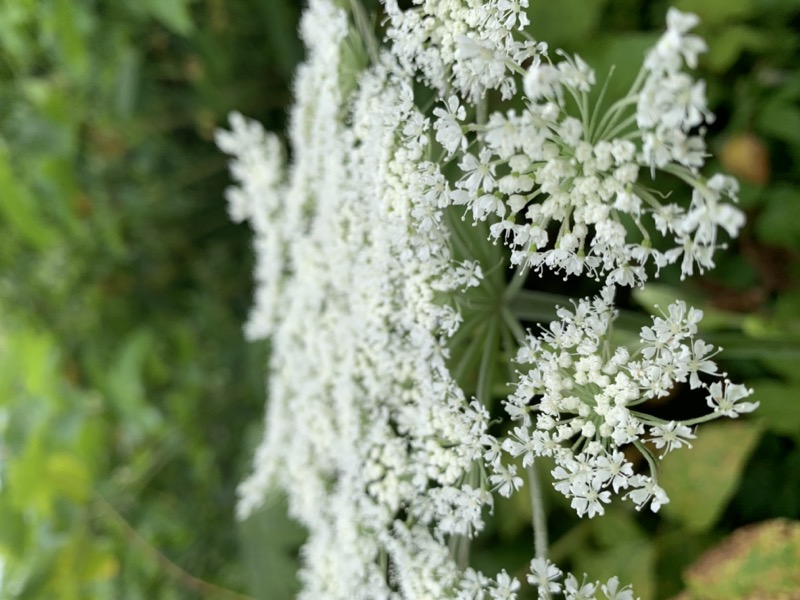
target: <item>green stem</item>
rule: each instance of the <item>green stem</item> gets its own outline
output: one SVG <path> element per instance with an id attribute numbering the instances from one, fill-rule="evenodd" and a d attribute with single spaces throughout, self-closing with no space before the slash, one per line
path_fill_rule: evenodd
<path id="1" fill-rule="evenodd" d="M 487 97 L 485 96 L 477 103 L 476 110 L 476 122 L 478 126 L 484 127 L 488 120 L 488 104 Z"/>
<path id="2" fill-rule="evenodd" d="M 485 406 L 489 406 L 490 397 L 492 360 L 494 357 L 498 332 L 498 324 L 496 318 L 492 318 L 489 324 L 489 328 L 484 343 L 483 352 L 479 369 L 476 394 L 478 401 Z"/>
<path id="3" fill-rule="evenodd" d="M 534 550 L 536 558 L 546 559 L 548 551 L 548 537 L 546 520 L 540 484 L 534 463 L 527 467 L 527 475 L 530 488 L 530 492 L 532 515 L 532 522 L 534 541 Z"/>
<path id="4" fill-rule="evenodd" d="M 465 236 L 459 225 L 463 226 L 463 222 L 456 222 L 461 220 L 456 217 L 453 210 L 445 210 L 445 216 L 449 224 L 448 230 L 454 234 L 450 236 L 450 240 L 453 244 L 455 250 L 460 254 L 463 260 L 471 260 L 474 258 L 470 246 L 469 241 Z"/>
<path id="5" fill-rule="evenodd" d="M 93 490 L 92 495 L 95 505 L 99 507 L 122 532 L 131 549 L 138 546 L 148 558 L 162 569 L 165 574 L 174 580 L 182 587 L 197 596 L 203 598 L 213 598 L 233 600 L 254 600 L 252 597 L 230 590 L 221 587 L 192 575 L 171 560 L 154 546 L 120 514 L 112 504 L 97 490 Z"/>
<path id="6" fill-rule="evenodd" d="M 504 296 L 506 300 L 514 297 L 524 284 L 527 278 L 528 266 L 526 261 L 517 266 L 507 287 L 504 293 Z"/>
<path id="7" fill-rule="evenodd" d="M 363 40 L 372 63 L 377 64 L 379 60 L 379 55 L 378 44 L 372 28 L 360 0 L 349 0 L 356 25 Z"/>
<path id="8" fill-rule="evenodd" d="M 464 353 L 453 371 L 453 378 L 463 387 L 462 379 L 467 368 L 471 362 L 476 352 L 481 346 L 481 341 L 479 337 L 475 337 L 472 341 L 467 349 Z"/>
<path id="9" fill-rule="evenodd" d="M 619 114 L 625 107 L 635 103 L 638 99 L 634 96 L 628 96 L 614 103 L 600 121 L 595 139 L 600 140 L 605 138 L 607 130 L 615 125 L 617 121 L 616 120 Z"/>
<path id="10" fill-rule="evenodd" d="M 449 339 L 448 344 L 451 348 L 457 348 L 461 346 L 464 341 L 472 332 L 481 321 L 479 318 L 471 318 L 468 320 L 464 321 L 454 335 Z"/>
<path id="11" fill-rule="evenodd" d="M 721 415 L 714 413 L 709 413 L 709 414 L 699 417 L 692 419 L 677 422 L 686 426 L 694 425 L 712 421 L 717 419 L 721 417 Z"/>
<path id="12" fill-rule="evenodd" d="M 455 561 L 460 571 L 464 571 L 468 565 L 469 561 L 470 541 L 468 537 L 464 535 L 452 535 L 449 541 L 449 548 L 451 556 Z"/>
<path id="13" fill-rule="evenodd" d="M 507 299 L 507 307 L 511 314 L 521 321 L 544 322 L 548 322 L 557 318 L 556 309 L 556 305 L 562 305 L 569 302 L 569 297 L 537 291 L 521 289 L 511 297 Z"/>
<path id="14" fill-rule="evenodd" d="M 527 336 L 525 331 L 518 321 L 508 308 L 504 306 L 501 311 L 502 318 L 508 326 L 508 328 L 513 334 L 518 344 L 523 344 Z"/>
<path id="15" fill-rule="evenodd" d="M 625 119 L 619 123 L 615 126 L 610 131 L 605 134 L 605 137 L 609 139 L 613 139 L 630 126 L 636 122 L 636 114 L 631 114 Z"/>
<path id="16" fill-rule="evenodd" d="M 648 464 L 653 480 L 657 482 L 657 474 L 658 468 L 654 458 L 650 450 L 638 439 L 633 442 L 635 446 L 646 460 Z"/>
<path id="17" fill-rule="evenodd" d="M 612 76 L 615 69 L 615 65 L 612 65 L 609 71 L 609 73 L 601 89 L 590 120 L 588 134 L 590 143 L 594 144 L 596 140 L 595 135 L 595 128 L 597 124 L 597 119 L 599 114 Z"/>

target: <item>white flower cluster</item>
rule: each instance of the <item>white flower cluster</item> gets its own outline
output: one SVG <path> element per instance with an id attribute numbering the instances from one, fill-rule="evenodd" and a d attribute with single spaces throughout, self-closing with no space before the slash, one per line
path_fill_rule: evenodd
<path id="1" fill-rule="evenodd" d="M 558 311 L 560 320 L 553 322 L 537 336 L 531 334 L 519 350 L 517 360 L 532 367 L 521 375 L 515 393 L 507 399 L 507 412 L 520 424 L 503 443 L 503 448 L 514 457 L 522 457 L 523 464 L 532 464 L 536 456 L 552 457 L 556 465 L 552 472 L 555 488 L 567 497 L 579 515 L 602 515 L 613 494 L 623 494 L 640 508 L 649 502 L 653 512 L 669 501 L 666 493 L 657 483 L 654 459 L 642 441 L 651 442 L 662 455 L 689 444 L 695 438 L 690 426 L 710 419 L 705 417 L 686 422 L 664 421 L 636 409 L 648 400 L 665 396 L 679 383 L 688 383 L 691 388 L 705 390 L 712 418 L 723 416 L 734 417 L 756 409 L 757 403 L 740 402 L 753 391 L 727 380 L 710 384 L 700 380 L 700 374 L 723 377 L 712 358 L 719 350 L 696 337 L 698 323 L 703 311 L 687 307 L 681 300 L 670 305 L 667 314 L 653 318 L 653 325 L 641 328 L 639 347 L 631 351 L 625 346 L 613 347 L 609 338 L 614 317 L 613 289 L 607 287 L 595 299 L 578 301 L 573 312 L 561 307 Z M 634 466 L 622 450 L 632 444 L 648 459 L 651 475 L 634 474 Z"/>
<path id="2" fill-rule="evenodd" d="M 450 255 L 447 229 L 441 226 L 447 183 L 436 164 L 420 160 L 429 125 L 413 104 L 409 82 L 378 66 L 361 77 L 355 97 L 343 106 L 338 51 L 349 32 L 346 14 L 325 0 L 316 0 L 305 13 L 301 29 L 309 54 L 296 79 L 297 104 L 292 114 L 291 137 L 294 157 L 287 178 L 280 174 L 280 152 L 275 138 L 238 114 L 231 117 L 232 130 L 217 133 L 220 147 L 233 156 L 232 171 L 239 185 L 227 193 L 232 218 L 249 220 L 255 232 L 258 290 L 247 330 L 249 337 L 271 337 L 271 353 L 265 439 L 255 453 L 254 473 L 241 485 L 240 516 L 245 517 L 262 504 L 270 489 L 286 490 L 291 512 L 310 532 L 303 550 L 303 598 L 396 598 L 395 586 L 405 598 L 442 598 L 458 587 L 462 575 L 443 541 L 445 535 L 470 535 L 483 527 L 483 510 L 493 499 L 475 480 L 474 467 L 481 455 L 488 414 L 478 403 L 469 403 L 446 369 L 446 338 L 458 328 L 459 315 L 442 297 L 480 282 L 480 269 L 474 264 L 455 264 Z M 387 555 L 392 567 L 388 577 L 380 556 Z"/>
<path id="3" fill-rule="evenodd" d="M 587 600 L 595 598 L 607 600 L 634 600 L 634 595 L 629 585 L 621 587 L 617 577 L 612 577 L 605 584 L 598 581 L 586 582 L 586 574 L 580 582 L 572 573 L 567 575 L 563 583 L 559 581 L 564 575 L 560 569 L 548 560 L 543 558 L 536 558 L 531 561 L 530 568 L 530 573 L 527 577 L 528 582 L 537 587 L 539 600 L 549 600 L 555 594 L 562 594 L 566 600 Z M 598 591 L 602 593 L 602 596 L 596 595 Z"/>
<path id="4" fill-rule="evenodd" d="M 231 130 L 217 132 L 218 147 L 230 155 L 234 186 L 227 193 L 231 219 L 249 222 L 255 232 L 256 298 L 245 330 L 249 339 L 270 339 L 266 432 L 255 454 L 253 473 L 240 487 L 239 517 L 248 517 L 275 490 L 287 494 L 290 512 L 309 532 L 301 554 L 301 598 L 515 600 L 524 583 L 503 570 L 491 577 L 468 566 L 467 548 L 493 507 L 493 493 L 509 496 L 524 485 L 511 458 L 519 458 L 530 475 L 535 457 L 555 457 L 555 484 L 580 515 L 601 515 L 613 492 L 655 510 L 668 499 L 656 481 L 649 444 L 664 453 L 691 443 L 693 423 L 664 422 L 635 409 L 681 382 L 705 390 L 712 413 L 701 420 L 750 412 L 749 390 L 728 381 L 711 359 L 717 350 L 695 337 L 701 313 L 678 302 L 641 332 L 641 346 L 634 351 L 612 347 L 608 334 L 614 317 L 612 288 L 567 310 L 539 336 L 520 334 L 518 362 L 531 365 L 505 404 L 514 431 L 500 440 L 489 433 L 487 398 L 468 398 L 448 368 L 448 343 L 460 328 L 459 296 L 486 282 L 478 262 L 455 260 L 448 211 L 471 211 L 473 224 L 487 220 L 492 237 L 506 241 L 516 264 L 605 277 L 607 284 L 642 284 L 649 261 L 658 269 L 683 257 L 683 274 L 711 266 L 720 226 L 734 236 L 743 222 L 740 212 L 722 199 L 736 197 L 735 181 L 717 174 L 706 181 L 698 172 L 704 155 L 701 124 L 710 118 L 700 84 L 682 72 L 705 46 L 689 32 L 695 17 L 670 11 L 667 32 L 649 54 L 631 93 L 602 114 L 587 107 L 594 72 L 577 56 L 550 63 L 546 46 L 525 35 L 527 0 L 414 0 L 410 8 L 385 0 L 387 49 L 367 42 L 372 65 L 358 68 L 354 29 L 340 1 L 310 0 L 300 26 L 308 53 L 295 78 L 288 168 L 278 138 L 237 113 L 231 116 Z M 632 599 L 633 593 L 614 578 L 603 584 L 564 574 L 537 552 L 526 580 L 542 597 Z M 693 186 L 691 206 L 663 203 L 638 178 L 641 169 L 665 171 Z M 526 110 L 486 114 L 481 100 L 489 89 L 508 100 L 523 84 Z M 419 81 L 431 87 L 439 103 L 428 113 L 420 109 L 413 92 Z M 678 245 L 664 253 L 653 249 L 644 217 Z M 632 443 L 651 465 L 650 475 L 637 474 L 622 450 Z M 457 160 L 461 172 L 455 176 L 436 155 Z M 625 226 L 637 224 L 642 239 L 628 241 Z M 554 222 L 558 228 L 553 249 L 547 248 Z"/>
<path id="5" fill-rule="evenodd" d="M 579 57 L 561 53 L 559 62 L 535 61 L 524 74 L 525 111 L 492 112 L 486 123 L 470 127 L 461 123 L 465 116 L 454 95 L 436 113 L 436 138 L 448 155 L 459 155 L 462 175 L 453 192 L 453 202 L 469 206 L 476 220 L 493 219 L 491 235 L 512 247 L 512 262 L 571 275 L 583 274 L 604 279 L 607 284 L 642 285 L 648 277 L 646 266 L 651 263 L 656 271 L 680 260 L 683 276 L 714 267 L 713 252 L 720 247 L 719 228 L 735 237 L 744 222 L 743 213 L 725 199 L 736 201 L 738 188 L 734 179 L 718 174 L 706 179 L 697 172 L 706 157 L 702 123 L 713 118 L 706 105 L 703 81 L 695 81 L 681 69 L 696 66 L 697 54 L 706 48 L 701 39 L 686 33 L 698 19 L 671 9 L 667 17 L 668 30 L 647 56 L 638 77 L 627 96 L 615 102 L 603 113 L 603 92 L 595 107 L 590 106 L 589 95 L 596 81 L 595 72 Z M 640 170 L 661 170 L 693 186 L 692 204 L 687 209 L 665 201 L 642 181 Z M 665 251 L 655 249 L 647 221 L 674 245 Z M 475 148 L 466 152 L 468 132 L 475 131 Z M 632 238 L 625 227 L 635 225 L 638 237 Z"/>
<path id="6" fill-rule="evenodd" d="M 245 331 L 247 339 L 257 339 L 269 336 L 277 319 L 283 266 L 286 258 L 285 250 L 289 229 L 276 227 L 279 221 L 285 221 L 286 217 L 283 213 L 283 196 L 285 189 L 282 183 L 283 158 L 281 145 L 276 135 L 264 131 L 259 123 L 245 120 L 239 113 L 233 113 L 230 118 L 232 131 L 218 131 L 216 138 L 218 148 L 237 157 L 230 165 L 230 173 L 238 185 L 226 189 L 229 217 L 236 222 L 248 221 L 256 234 L 255 242 L 257 263 L 254 275 L 256 282 L 255 305 Z"/>
<path id="7" fill-rule="evenodd" d="M 385 0 L 385 7 L 389 20 L 387 36 L 392 43 L 392 53 L 410 76 L 419 78 L 441 94 L 455 88 L 461 96 L 475 102 L 484 96 L 487 90 L 498 89 L 504 98 L 511 98 L 518 88 L 513 69 L 529 60 L 538 61 L 539 55 L 547 50 L 547 45 L 515 36 L 515 31 L 522 31 L 529 23 L 527 15 L 528 0 L 414 0 L 413 7 L 402 11 L 396 0 Z"/>

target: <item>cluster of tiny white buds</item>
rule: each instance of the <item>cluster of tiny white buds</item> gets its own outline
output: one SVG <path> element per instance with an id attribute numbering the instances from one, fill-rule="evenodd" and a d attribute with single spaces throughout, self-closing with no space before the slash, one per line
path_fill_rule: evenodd
<path id="1" fill-rule="evenodd" d="M 388 21 L 387 36 L 391 44 L 392 54 L 408 73 L 420 79 L 444 96 L 448 90 L 455 89 L 462 98 L 475 103 L 490 90 L 499 90 L 504 99 L 512 98 L 516 91 L 514 72 L 523 63 L 537 60 L 547 49 L 546 44 L 530 40 L 518 34 L 529 24 L 527 14 L 528 0 L 487 0 L 483 2 L 455 2 L 421 1 L 408 8 L 402 9 L 396 0 L 384 0 Z"/>
<path id="2" fill-rule="evenodd" d="M 558 309 L 559 319 L 535 335 L 531 333 L 519 351 L 517 361 L 532 367 L 520 374 L 515 391 L 505 402 L 510 418 L 520 423 L 502 443 L 505 452 L 529 465 L 539 456 L 551 456 L 557 464 L 553 470 L 554 488 L 566 496 L 579 515 L 602 515 L 613 494 L 621 494 L 640 508 L 648 503 L 654 512 L 669 499 L 657 483 L 652 454 L 645 442 L 660 452 L 659 458 L 676 449 L 692 446 L 692 424 L 724 416 L 733 417 L 755 410 L 757 403 L 741 401 L 753 392 L 726 379 L 709 384 L 700 377 L 722 377 L 712 357 L 718 349 L 695 336 L 703 312 L 678 301 L 669 306 L 667 312 L 653 318 L 652 326 L 641 327 L 639 346 L 632 350 L 624 346 L 612 347 L 609 336 L 614 316 L 612 288 L 607 287 L 595 298 L 578 301 L 572 310 Z M 694 389 L 704 389 L 713 412 L 692 422 L 662 421 L 635 408 L 650 399 L 667 396 L 676 385 L 685 383 Z M 650 461 L 650 475 L 637 474 L 622 450 L 632 444 Z M 500 492 L 511 492 L 513 487 L 506 467 L 497 467 L 496 481 Z"/>
<path id="3" fill-rule="evenodd" d="M 697 172 L 706 160 L 703 124 L 714 120 L 706 104 L 704 81 L 695 81 L 683 68 L 693 68 L 705 46 L 701 39 L 687 33 L 696 23 L 697 17 L 670 9 L 666 32 L 646 56 L 640 74 L 627 96 L 616 101 L 604 112 L 603 105 L 589 106 L 589 95 L 597 80 L 594 72 L 582 58 L 558 51 L 559 61 L 534 60 L 524 73 L 523 88 L 527 102 L 525 111 L 492 112 L 485 121 L 469 128 L 456 95 L 434 110 L 436 139 L 448 155 L 459 154 L 462 173 L 450 195 L 453 203 L 470 207 L 475 220 L 491 220 L 491 236 L 512 248 L 512 261 L 540 271 L 546 268 L 568 276 L 586 275 L 622 286 L 642 285 L 653 271 L 680 262 L 682 276 L 714 267 L 713 254 L 720 246 L 719 229 L 734 238 L 744 223 L 743 213 L 736 206 L 738 187 L 734 179 L 718 174 L 706 179 Z M 677 203 L 667 203 L 640 179 L 641 169 L 658 170 L 691 186 L 692 198 L 688 210 Z M 664 251 L 654 247 L 654 228 L 673 245 Z M 467 151 L 468 131 L 475 131 L 474 149 Z M 627 231 L 627 223 L 635 223 L 638 238 Z M 552 223 L 560 224 L 553 240 Z"/>

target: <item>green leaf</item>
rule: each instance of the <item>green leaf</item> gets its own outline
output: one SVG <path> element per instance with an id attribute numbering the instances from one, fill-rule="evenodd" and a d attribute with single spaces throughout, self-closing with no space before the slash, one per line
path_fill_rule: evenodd
<path id="1" fill-rule="evenodd" d="M 4 525 L 0 530 L 0 557 L 6 558 L 11 557 L 15 558 L 21 556 L 25 552 L 27 527 L 23 516 L 24 512 L 11 506 L 11 502 L 8 494 L 0 494 L 0 518 Z"/>
<path id="2" fill-rule="evenodd" d="M 751 422 L 743 421 L 729 421 L 703 425 L 698 428 L 693 448 L 675 451 L 666 456 L 662 462 L 662 472 L 659 476 L 659 483 L 667 492 L 671 500 L 663 509 L 666 516 L 672 520 L 680 522 L 692 530 L 703 531 L 711 527 L 717 520 L 738 486 L 746 461 L 761 435 L 761 427 Z"/>
<path id="3" fill-rule="evenodd" d="M 121 50 L 117 65 L 116 76 L 114 86 L 114 105 L 116 116 L 123 119 L 128 119 L 132 117 L 137 103 L 141 81 L 141 73 L 142 63 L 140 54 L 132 47 L 127 45 Z"/>
<path id="4" fill-rule="evenodd" d="M 767 196 L 761 213 L 758 217 L 756 224 L 756 233 L 761 241 L 777 245 L 800 246 L 800 191 L 793 187 L 776 185 L 766 192 Z M 800 111 L 797 111 L 797 126 L 800 133 Z M 791 127 L 790 122 L 783 127 Z"/>
<path id="5" fill-rule="evenodd" d="M 763 32 L 753 27 L 742 25 L 736 25 L 725 28 L 711 40 L 708 53 L 705 57 L 705 63 L 710 69 L 719 73 L 724 73 L 735 63 L 745 50 L 760 50 L 767 44 Z M 736 6 L 736 3 L 728 3 L 728 5 Z"/>
<path id="6" fill-rule="evenodd" d="M 682 11 L 694 13 L 700 17 L 703 23 L 707 25 L 723 23 L 730 20 L 739 19 L 743 19 L 751 16 L 757 12 L 758 6 L 753 0 L 738 0 L 734 3 L 729 0 L 679 0 L 675 3 L 675 7 Z"/>
<path id="7" fill-rule="evenodd" d="M 618 576 L 621 585 L 631 584 L 636 595 L 647 598 L 653 596 L 654 588 L 655 552 L 652 544 L 645 533 L 637 524 L 631 512 L 620 508 L 612 507 L 606 510 L 606 514 L 591 521 L 594 543 L 582 544 L 574 554 L 574 570 L 576 575 L 584 572 L 589 574 L 591 579 L 599 579 L 602 583 L 614 576 Z"/>
<path id="8" fill-rule="evenodd" d="M 25 393 L 31 396 L 43 398 L 53 396 L 56 391 L 56 378 L 57 350 L 52 339 L 47 335 L 29 331 L 25 331 L 12 337 L 14 344 L 14 355 L 5 359 L 16 363 L 15 358 L 19 357 L 17 376 Z"/>
<path id="9" fill-rule="evenodd" d="M 765 425 L 768 429 L 776 433 L 790 436 L 800 433 L 800 383 L 786 384 L 772 380 L 761 380 L 749 384 L 754 390 L 753 399 L 759 401 L 760 405 L 755 414 Z"/>
<path id="10" fill-rule="evenodd" d="M 141 328 L 126 339 L 117 356 L 108 370 L 106 378 L 106 388 L 110 402 L 121 416 L 127 441 L 133 444 L 139 443 L 145 436 L 154 432 L 163 425 L 163 417 L 155 407 L 147 402 L 145 383 L 145 362 L 153 351 L 154 339 L 150 329 Z"/>
<path id="11" fill-rule="evenodd" d="M 793 144 L 800 144 L 800 108 L 781 99 L 771 99 L 758 111 L 757 126 L 758 130 L 767 136 Z"/>
<path id="12" fill-rule="evenodd" d="M 719 539 L 718 535 L 693 532 L 689 536 L 685 530 L 675 527 L 664 530 L 653 540 L 657 550 L 658 598 L 674 598 L 674 600 L 688 600 L 677 595 L 684 589 L 683 579 L 683 572 L 701 556 L 703 552 Z"/>
<path id="13" fill-rule="evenodd" d="M 19 592 L 14 595 L 15 600 L 39 600 L 48 596 L 45 591 L 52 579 L 53 570 L 56 564 L 56 557 L 54 552 L 50 551 L 35 556 L 28 567 L 28 571 L 25 575 L 23 583 Z"/>
<path id="14" fill-rule="evenodd" d="M 47 478 L 48 470 L 48 456 L 41 435 L 34 435 L 29 438 L 23 451 L 20 455 L 9 462 L 7 478 L 11 506 L 21 512 L 33 513 L 39 518 L 50 516 L 56 491 L 53 483 Z"/>
<path id="15" fill-rule="evenodd" d="M 591 579 L 598 579 L 603 583 L 613 576 L 618 576 L 621 586 L 631 584 L 637 597 L 652 598 L 655 586 L 654 577 L 655 552 L 652 544 L 646 538 L 637 540 L 623 541 L 613 546 L 599 551 L 583 550 L 575 555 L 575 572 L 580 573 L 588 573 Z M 602 520 L 606 517 L 598 517 Z"/>
<path id="16" fill-rule="evenodd" d="M 738 332 L 720 332 L 702 333 L 702 339 L 724 349 L 720 356 L 727 360 L 792 360 L 796 362 L 800 357 L 800 338 L 789 336 L 784 337 L 772 330 L 766 330 L 762 323 L 760 328 L 757 332 L 747 319 L 744 323 L 747 334 L 743 334 Z M 757 333 L 759 337 L 750 337 L 746 335 Z"/>
<path id="17" fill-rule="evenodd" d="M 54 28 L 59 41 L 60 51 L 60 57 L 64 62 L 65 66 L 77 80 L 83 81 L 88 73 L 89 67 L 89 56 L 87 46 L 88 38 L 86 28 L 81 26 L 81 21 L 86 21 L 86 10 L 81 3 L 76 3 L 69 0 L 57 0 L 54 12 L 52 16 Z"/>
<path id="18" fill-rule="evenodd" d="M 722 542 L 702 556 L 685 574 L 689 598 L 693 600 L 718 600 L 795 598 L 800 587 L 800 522 L 783 519 L 775 519 L 738 529 Z"/>
<path id="19" fill-rule="evenodd" d="M 241 523 L 239 530 L 244 558 L 247 566 L 251 585 L 251 592 L 257 599 L 288 600 L 295 597 L 299 587 L 296 575 L 299 565 L 297 557 L 299 548 L 305 537 L 305 531 L 288 517 L 285 499 L 274 496 L 267 499 L 263 508 Z"/>
<path id="20" fill-rule="evenodd" d="M 7 57 L 20 64 L 15 66 L 27 67 L 28 62 L 32 59 L 34 42 L 31 35 L 30 21 L 34 19 L 36 12 L 22 2 L 2 2 L 0 6 L 0 48 Z"/>
<path id="21" fill-rule="evenodd" d="M 59 492 L 75 502 L 82 502 L 87 499 L 91 490 L 91 476 L 84 464 L 76 457 L 66 452 L 58 452 L 48 456 L 46 463 L 46 476 L 55 491 Z"/>
<path id="22" fill-rule="evenodd" d="M 145 0 L 144 7 L 147 12 L 166 27 L 176 33 L 184 36 L 189 34 L 193 28 L 192 20 L 188 8 L 188 4 L 187 0 Z"/>
<path id="23" fill-rule="evenodd" d="M 35 199 L 29 190 L 13 173 L 10 162 L 10 154 L 7 148 L 0 146 L 0 214 L 7 222 L 11 229 L 10 233 L 19 235 L 26 241 L 38 248 L 45 248 L 51 244 L 54 237 L 53 233 L 42 219 Z"/>
<path id="24" fill-rule="evenodd" d="M 530 2 L 528 13 L 531 24 L 529 30 L 534 38 L 547 41 L 552 47 L 567 46 L 585 41 L 597 27 L 606 2 L 602 0 L 587 2 L 583 0 L 562 0 L 558 2 Z"/>

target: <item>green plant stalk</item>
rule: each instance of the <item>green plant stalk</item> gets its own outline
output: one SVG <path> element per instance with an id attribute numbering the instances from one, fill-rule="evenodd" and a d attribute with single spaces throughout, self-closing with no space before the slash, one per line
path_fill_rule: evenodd
<path id="1" fill-rule="evenodd" d="M 534 552 L 536 558 L 546 559 L 548 551 L 548 536 L 546 518 L 540 484 L 534 462 L 526 468 L 528 481 L 530 488 L 530 494 L 532 514 L 532 522 L 534 542 Z"/>

